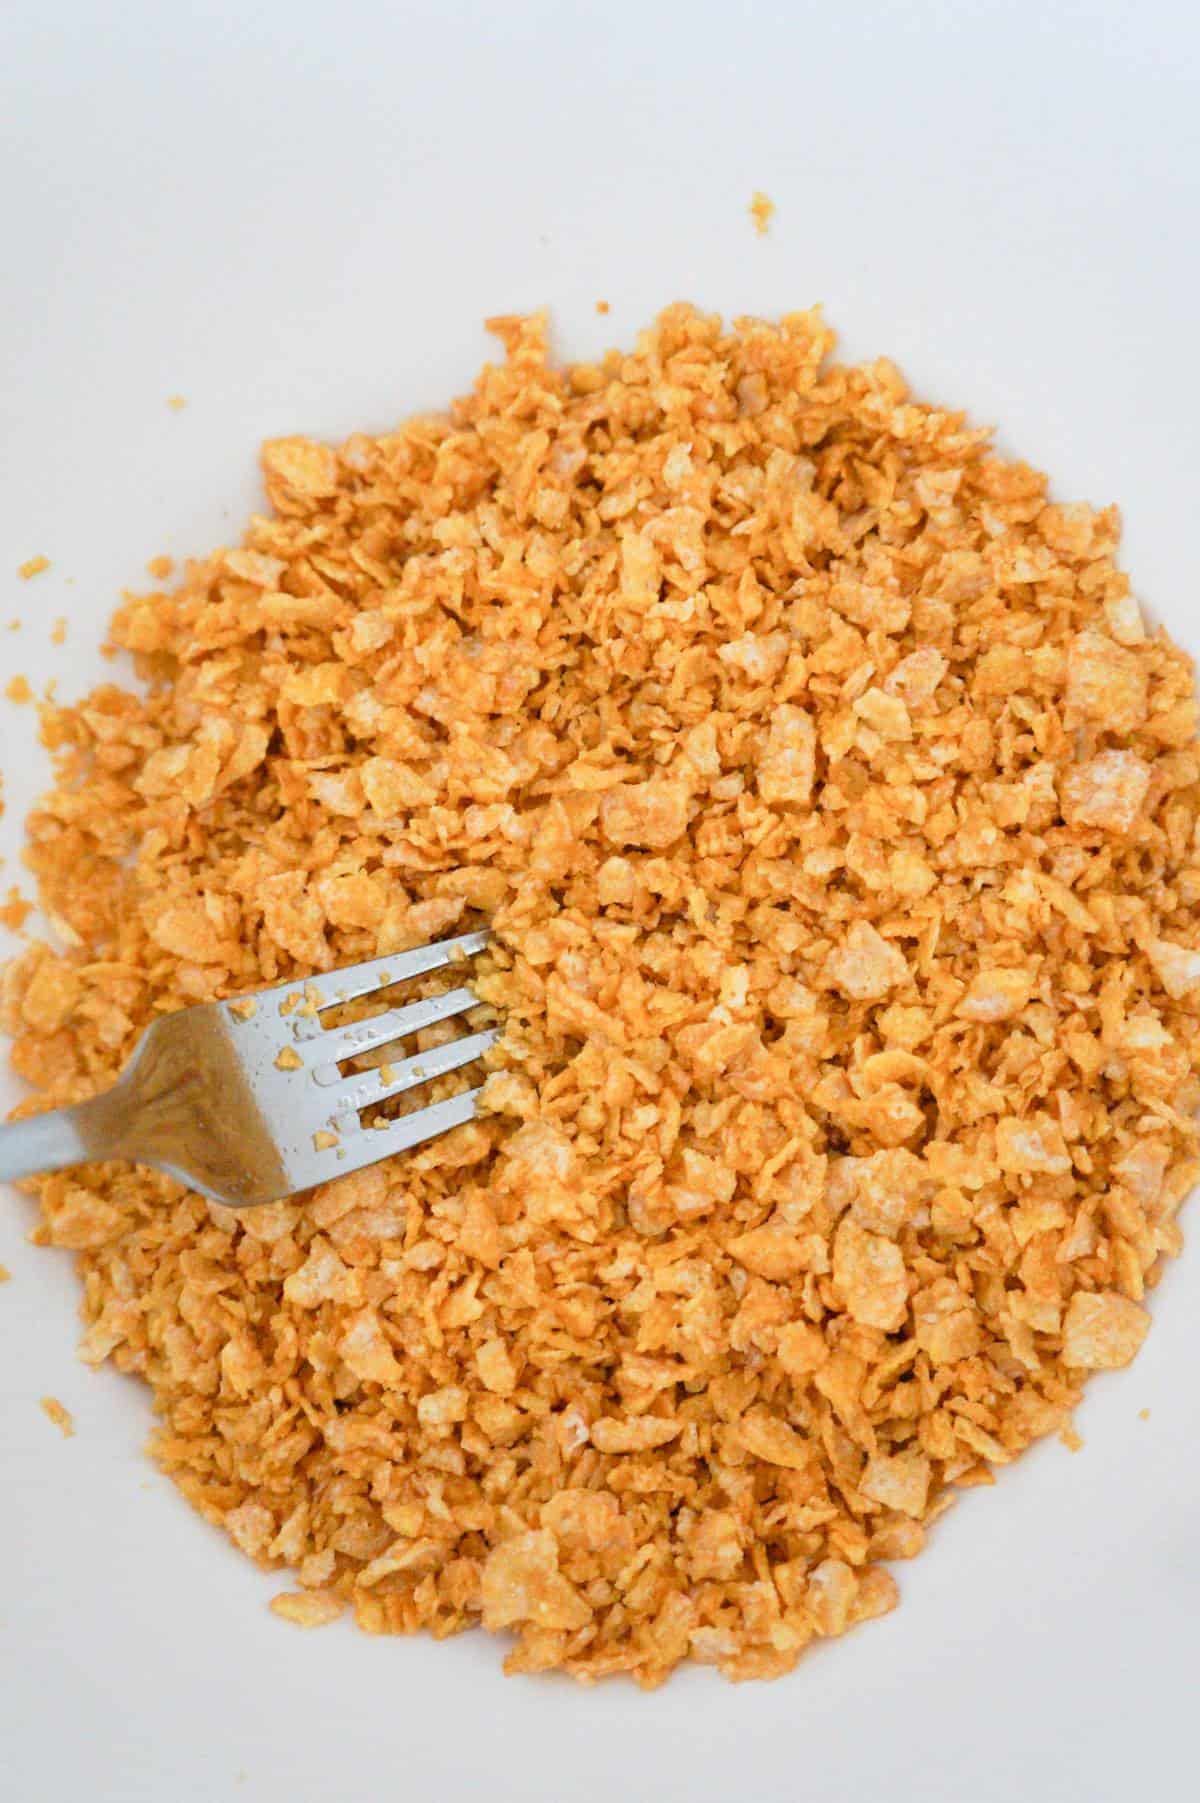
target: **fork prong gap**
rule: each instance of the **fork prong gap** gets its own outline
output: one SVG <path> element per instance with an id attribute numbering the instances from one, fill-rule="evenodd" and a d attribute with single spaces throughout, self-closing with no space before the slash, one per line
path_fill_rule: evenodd
<path id="1" fill-rule="evenodd" d="M 345 1081 L 342 1089 L 331 1096 L 339 1115 L 364 1108 L 410 1091 L 421 1084 L 432 1081 L 480 1058 L 498 1039 L 498 1029 L 488 1029 L 478 1033 L 461 1037 L 429 1050 L 416 1053 L 392 1066 L 392 1076 L 387 1082 L 377 1081 L 378 1071 L 361 1073 Z"/>
<path id="2" fill-rule="evenodd" d="M 338 1065 L 428 1027 L 458 1016 L 481 1004 L 470 989 L 461 988 L 408 1004 L 346 1027 L 331 1030 L 316 1041 L 308 1039 L 303 1046 L 310 1056 L 319 1056 L 320 1062 L 313 1070 L 313 1080 L 323 1085 L 332 1085 L 343 1080 Z"/>

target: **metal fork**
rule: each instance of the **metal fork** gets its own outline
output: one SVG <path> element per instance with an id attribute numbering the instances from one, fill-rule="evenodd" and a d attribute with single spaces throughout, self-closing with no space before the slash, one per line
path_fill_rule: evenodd
<path id="1" fill-rule="evenodd" d="M 467 986 L 407 1004 L 350 1025 L 325 1027 L 321 1012 L 466 959 L 483 949 L 490 935 L 480 931 L 225 1001 L 195 1005 L 164 1016 L 147 1028 L 117 1085 L 92 1099 L 0 1127 L 0 1179 L 11 1179 L 94 1160 L 125 1158 L 165 1171 L 212 1200 L 237 1208 L 279 1200 L 422 1143 L 474 1117 L 479 1087 L 394 1119 L 364 1126 L 361 1110 L 477 1060 L 497 1040 L 497 1029 L 478 1031 L 370 1071 L 343 1076 L 339 1065 L 481 1006 Z"/>

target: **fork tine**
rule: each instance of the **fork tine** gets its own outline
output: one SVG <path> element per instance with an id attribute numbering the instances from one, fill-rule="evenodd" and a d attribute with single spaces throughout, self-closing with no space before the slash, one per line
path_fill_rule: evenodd
<path id="1" fill-rule="evenodd" d="M 321 1173 L 322 1178 L 344 1175 L 420 1144 L 474 1118 L 482 1085 L 460 1093 L 391 1122 L 384 1127 L 362 1128 L 342 1139 L 337 1162 Z"/>
<path id="2" fill-rule="evenodd" d="M 392 1074 L 386 1082 L 381 1080 L 382 1071 L 372 1071 L 347 1080 L 333 1097 L 338 1113 L 354 1111 L 404 1092 L 422 1083 L 431 1081 L 478 1059 L 495 1043 L 499 1035 L 495 1028 L 462 1037 L 425 1052 L 419 1052 L 392 1066 L 382 1066 Z"/>
<path id="3" fill-rule="evenodd" d="M 294 991 L 298 998 L 315 989 L 319 997 L 318 1007 L 323 1009 L 354 1000 L 375 990 L 390 986 L 467 959 L 484 949 L 490 938 L 489 930 L 483 929 L 456 937 L 420 946 L 408 951 L 365 961 L 300 980 L 293 980 L 258 993 L 259 1000 L 283 998 Z"/>
<path id="4" fill-rule="evenodd" d="M 297 1049 L 321 1060 L 312 1073 L 318 1083 L 331 1084 L 342 1081 L 337 1068 L 338 1063 L 439 1022 L 459 1015 L 481 1004 L 471 989 L 458 988 L 439 996 L 426 998 L 341 1029 L 332 1029 L 305 1040 Z"/>

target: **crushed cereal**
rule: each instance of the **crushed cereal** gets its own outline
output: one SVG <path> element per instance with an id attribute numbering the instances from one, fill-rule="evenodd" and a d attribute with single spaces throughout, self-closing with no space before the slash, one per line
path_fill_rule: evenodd
<path id="1" fill-rule="evenodd" d="M 913 398 L 891 362 L 842 367 L 818 312 L 732 327 L 677 305 L 624 353 L 563 370 L 548 363 L 542 319 L 493 320 L 507 353 L 452 410 L 334 446 L 284 437 L 262 451 L 269 510 L 166 591 L 126 600 L 112 627 L 143 679 L 43 713 L 59 780 L 30 820 L 28 858 L 61 946 L 32 945 L 6 972 L 13 1066 L 53 1105 L 109 1083 L 157 1013 L 392 952 L 490 920 L 494 936 L 472 979 L 504 1020 L 478 1119 L 415 1152 L 238 1216 L 147 1170 L 95 1165 L 38 1179 L 42 1242 L 73 1249 L 83 1281 L 83 1359 L 140 1375 L 155 1393 L 158 1462 L 246 1556 L 297 1577 L 274 1613 L 313 1626 L 349 1608 L 368 1632 L 448 1634 L 477 1624 L 515 1636 L 508 1669 L 659 1682 L 688 1658 L 742 1679 L 786 1672 L 809 1645 L 891 1610 L 898 1592 L 885 1563 L 914 1555 L 950 1501 L 1068 1422 L 1089 1373 L 1127 1364 L 1148 1329 L 1147 1295 L 1182 1240 L 1175 1213 L 1194 1180 L 1200 1043 L 1200 770 L 1191 666 L 1163 634 L 1148 631 L 1116 561 L 1117 512 L 1050 502 L 1044 476 L 994 455 L 985 432 Z"/>

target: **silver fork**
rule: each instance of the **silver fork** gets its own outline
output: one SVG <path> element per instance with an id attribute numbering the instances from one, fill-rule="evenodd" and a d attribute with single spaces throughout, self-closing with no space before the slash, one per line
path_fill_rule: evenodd
<path id="1" fill-rule="evenodd" d="M 11 1179 L 94 1160 L 124 1158 L 165 1171 L 212 1200 L 234 1207 L 273 1202 L 413 1147 L 473 1118 L 481 1088 L 474 1088 L 399 1118 L 368 1127 L 359 1119 L 362 1109 L 471 1063 L 496 1041 L 498 1030 L 488 1028 L 368 1071 L 344 1077 L 338 1065 L 481 1005 L 467 986 L 397 1007 L 352 1025 L 324 1027 L 321 1012 L 471 957 L 487 944 L 488 932 L 479 931 L 225 1001 L 195 1005 L 164 1016 L 147 1028 L 118 1084 L 91 1100 L 0 1126 L 0 1179 Z"/>

